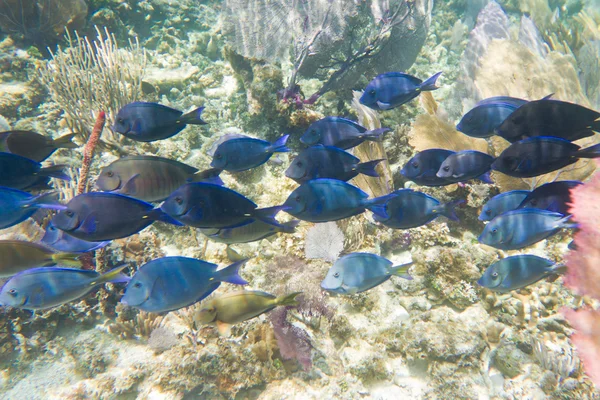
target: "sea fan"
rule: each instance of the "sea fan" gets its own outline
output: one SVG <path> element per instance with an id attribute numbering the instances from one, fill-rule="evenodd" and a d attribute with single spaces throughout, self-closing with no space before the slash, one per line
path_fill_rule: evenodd
<path id="1" fill-rule="evenodd" d="M 305 242 L 305 255 L 307 259 L 321 259 L 332 262 L 335 261 L 344 248 L 344 235 L 335 222 L 329 222 L 317 224 L 307 232 Z"/>

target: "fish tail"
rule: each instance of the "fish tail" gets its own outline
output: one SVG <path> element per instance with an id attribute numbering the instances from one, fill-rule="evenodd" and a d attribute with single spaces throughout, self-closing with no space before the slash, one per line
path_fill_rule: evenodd
<path id="1" fill-rule="evenodd" d="M 23 208 L 30 207 L 36 207 L 42 209 L 64 210 L 68 208 L 59 202 L 59 192 L 50 192 L 48 193 L 41 194 L 23 203 Z"/>
<path id="2" fill-rule="evenodd" d="M 59 148 L 66 148 L 70 149 L 79 147 L 77 144 L 72 142 L 72 140 L 75 136 L 75 133 L 71 133 L 60 137 L 52 141 L 54 147 Z"/>
<path id="3" fill-rule="evenodd" d="M 435 90 L 439 88 L 440 87 L 436 86 L 436 82 L 439 77 L 442 73 L 443 72 L 438 72 L 420 84 L 420 91 L 431 91 Z"/>
<path id="4" fill-rule="evenodd" d="M 202 106 L 182 115 L 177 122 L 182 124 L 203 125 L 207 124 L 201 117 L 203 111 L 205 107 Z"/>
<path id="5" fill-rule="evenodd" d="M 79 258 L 80 254 L 68 253 L 56 253 L 52 255 L 52 259 L 55 264 L 72 266 L 76 267 L 80 267 L 82 264 Z"/>
<path id="6" fill-rule="evenodd" d="M 64 172 L 64 169 L 68 166 L 64 165 L 55 165 L 50 167 L 42 168 L 37 174 L 40 176 L 46 176 L 68 181 L 71 181 L 71 177 Z"/>
<path id="7" fill-rule="evenodd" d="M 297 300 L 295 298 L 303 292 L 295 292 L 290 294 L 278 297 L 274 300 L 275 305 L 278 306 L 296 306 L 299 304 Z"/>
<path id="8" fill-rule="evenodd" d="M 556 264 L 549 268 L 552 274 L 563 275 L 567 272 L 567 266 L 563 264 Z"/>
<path id="9" fill-rule="evenodd" d="M 579 158 L 596 158 L 600 157 L 600 144 L 597 144 L 580 150 L 575 153 L 575 156 Z"/>
<path id="10" fill-rule="evenodd" d="M 600 120 L 599 120 L 592 122 L 591 126 L 591 130 L 600 132 Z"/>
<path id="11" fill-rule="evenodd" d="M 154 221 L 159 221 L 177 226 L 184 226 L 184 225 L 167 214 L 159 208 L 155 208 L 145 215 L 145 217 Z"/>
<path id="12" fill-rule="evenodd" d="M 408 280 L 412 280 L 413 278 L 408 272 L 408 271 L 411 265 L 412 267 L 413 262 L 408 263 L 397 266 L 394 266 L 390 268 L 390 273 Z"/>
<path id="13" fill-rule="evenodd" d="M 454 200 L 447 203 L 441 205 L 439 212 L 439 214 L 443 215 L 449 219 L 453 221 L 458 221 L 459 219 L 455 212 L 455 207 L 466 202 L 465 201 L 464 199 L 457 199 L 459 200 Z"/>
<path id="14" fill-rule="evenodd" d="M 387 203 L 390 199 L 395 197 L 395 194 L 389 194 L 384 196 L 383 196 L 372 199 L 367 200 L 366 208 L 370 210 L 375 215 L 377 220 L 385 220 L 389 219 L 389 215 L 387 213 L 386 207 Z"/>
<path id="15" fill-rule="evenodd" d="M 220 173 L 224 170 L 216 168 L 211 168 L 206 170 L 195 173 L 191 178 L 191 182 L 200 182 L 209 183 L 221 186 L 225 185 L 220 177 Z"/>
<path id="16" fill-rule="evenodd" d="M 374 160 L 358 164 L 356 170 L 361 174 L 374 177 L 379 177 L 379 175 L 375 169 L 378 164 L 383 161 L 385 160 L 383 159 L 376 159 L 378 160 Z"/>
<path id="17" fill-rule="evenodd" d="M 569 222 L 573 215 L 568 215 L 563 218 L 557 221 L 556 227 L 559 229 L 563 228 L 566 229 L 575 229 L 579 227 L 579 224 L 574 222 Z"/>
<path id="18" fill-rule="evenodd" d="M 271 144 L 272 145 L 267 148 L 267 153 L 286 152 L 290 152 L 290 150 L 286 145 L 286 143 L 290 135 L 284 135 Z"/>
<path id="19" fill-rule="evenodd" d="M 281 225 L 275 218 L 278 212 L 289 208 L 285 206 L 275 206 L 273 207 L 263 208 L 254 210 L 253 217 L 254 217 L 264 222 L 272 225 L 281 226 Z"/>
<path id="20" fill-rule="evenodd" d="M 227 245 L 226 252 L 227 257 L 230 261 L 235 262 L 245 260 L 247 258 L 241 255 L 229 245 Z"/>
<path id="21" fill-rule="evenodd" d="M 231 283 L 233 284 L 244 285 L 248 284 L 248 282 L 242 278 L 239 274 L 239 269 L 250 259 L 245 259 L 236 262 L 232 264 L 221 270 L 217 271 L 217 277 L 219 281 Z"/>
<path id="22" fill-rule="evenodd" d="M 296 229 L 300 222 L 299 220 L 290 220 L 292 221 L 285 222 L 280 224 L 281 228 L 280 228 L 279 232 L 286 233 L 294 233 Z"/>
<path id="23" fill-rule="evenodd" d="M 131 278 L 126 275 L 121 273 L 122 270 L 128 267 L 128 265 L 124 264 L 109 271 L 101 275 L 91 282 L 89 286 L 94 286 L 109 282 L 112 283 L 125 283 L 129 282 Z"/>
<path id="24" fill-rule="evenodd" d="M 378 129 L 368 130 L 361 134 L 361 137 L 368 141 L 381 141 L 382 139 L 382 135 L 390 130 L 389 128 L 376 128 Z"/>

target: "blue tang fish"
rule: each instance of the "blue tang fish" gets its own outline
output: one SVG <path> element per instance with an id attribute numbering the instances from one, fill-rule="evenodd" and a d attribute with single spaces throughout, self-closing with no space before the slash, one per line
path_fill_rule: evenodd
<path id="1" fill-rule="evenodd" d="M 471 150 L 466 150 L 455 153 L 444 160 L 437 173 L 437 177 L 449 180 L 455 182 L 462 182 L 477 178 L 486 183 L 493 183 L 489 175 L 491 166 L 494 161 L 494 157 L 482 152 Z"/>
<path id="2" fill-rule="evenodd" d="M 293 161 L 285 173 L 287 177 L 292 179 L 299 183 L 303 183 L 313 179 L 322 178 L 329 178 L 347 181 L 355 177 L 359 174 L 376 177 L 379 176 L 375 169 L 378 163 L 384 160 L 380 159 L 361 163 L 359 159 L 351 154 L 341 149 L 331 146 L 316 145 L 303 150 Z"/>
<path id="3" fill-rule="evenodd" d="M 217 229 L 201 229 L 201 232 L 207 236 L 211 240 L 222 243 L 229 244 L 248 243 L 258 241 L 280 233 L 294 233 L 300 221 L 294 220 L 276 225 L 257 220 L 250 220 L 237 227 Z"/>
<path id="4" fill-rule="evenodd" d="M 182 186 L 175 191 L 166 199 L 161 208 L 165 213 L 183 224 L 199 228 L 230 228 L 242 225 L 250 220 L 257 219 L 270 224 L 279 225 L 274 216 L 284 208 L 280 206 L 258 209 L 256 204 L 244 196 L 230 189 L 217 185 L 206 183 L 190 183 Z"/>
<path id="5" fill-rule="evenodd" d="M 97 271 L 54 267 L 45 267 L 26 270 L 14 276 L 6 282 L 0 291 L 0 305 L 22 309 L 37 310 L 51 308 L 81 298 L 98 286 L 108 282 L 115 283 L 123 283 L 129 281 L 129 277 L 120 273 L 128 265 L 123 265 L 101 275 Z"/>
<path id="6" fill-rule="evenodd" d="M 53 140 L 51 137 L 42 135 L 32 131 L 25 131 L 15 130 L 0 133 L 0 151 L 19 155 L 37 162 L 42 162 L 55 152 L 58 148 L 66 148 L 71 149 L 79 146 L 71 141 L 76 133 L 72 133 Z"/>
<path id="7" fill-rule="evenodd" d="M 323 289 L 334 293 L 348 295 L 363 292 L 381 284 L 389 279 L 393 275 L 399 276 L 406 279 L 412 280 L 412 278 L 408 273 L 408 269 L 413 262 L 394 267 L 392 262 L 385 258 L 371 253 L 352 253 L 341 257 L 337 260 L 329 270 L 321 285 Z"/>
<path id="8" fill-rule="evenodd" d="M 583 149 L 567 140 L 555 137 L 537 136 L 525 139 L 513 143 L 501 153 L 499 157 L 492 163 L 492 169 L 513 177 L 518 177 L 525 178 L 537 176 L 561 169 L 576 162 L 581 158 L 596 158 L 600 157 L 600 144 Z"/>
<path id="9" fill-rule="evenodd" d="M 572 216 L 564 216 L 563 214 L 532 208 L 527 208 L 509 211 L 496 217 L 487 224 L 482 233 L 478 238 L 479 242 L 502 250 L 511 250 L 520 249 L 529 246 L 557 233 L 561 228 L 571 229 L 576 228 L 577 224 L 567 222 Z"/>
<path id="10" fill-rule="evenodd" d="M 384 128 L 380 128 L 369 131 L 364 127 L 353 121 L 339 117 L 327 117 L 312 123 L 299 140 L 306 145 L 314 145 L 319 144 L 337 147 L 345 150 L 357 146 L 365 141 L 381 141 L 381 136 L 390 129 Z"/>
<path id="11" fill-rule="evenodd" d="M 220 144 L 216 149 L 211 163 L 211 167 L 232 172 L 245 171 L 260 166 L 269 160 L 274 153 L 281 152 L 289 152 L 290 150 L 285 145 L 290 135 L 284 135 L 273 143 L 263 140 L 249 137 L 229 139 Z"/>
<path id="12" fill-rule="evenodd" d="M 424 225 L 442 215 L 454 221 L 459 220 L 454 211 L 454 207 L 459 204 L 464 202 L 464 200 L 458 200 L 443 204 L 435 198 L 424 193 L 407 189 L 402 189 L 391 193 L 391 196 L 385 204 L 385 211 L 388 216 L 387 220 L 378 215 L 374 215 L 375 220 L 390 228 L 403 229 L 413 228 Z"/>
<path id="13" fill-rule="evenodd" d="M 63 172 L 65 165 L 57 165 L 43 168 L 40 163 L 18 155 L 10 153 L 0 152 L 0 186 L 10 187 L 16 189 L 26 189 L 36 184 L 40 184 L 40 179 L 51 177 L 64 180 L 70 180 L 70 177 Z"/>
<path id="14" fill-rule="evenodd" d="M 59 193 L 47 193 L 37 196 L 32 195 L 29 193 L 5 187 L 0 187 L 0 229 L 4 229 L 13 226 L 22 222 L 30 217 L 40 209 L 63 210 L 67 207 L 58 202 Z"/>
<path id="15" fill-rule="evenodd" d="M 217 272 L 217 265 L 196 259 L 183 257 L 163 257 L 149 262 L 141 267 L 134 275 L 128 285 L 121 301 L 124 304 L 149 312 L 162 313 L 189 306 L 200 301 L 209 295 L 220 286 L 221 282 L 226 282 L 239 285 L 244 285 L 248 283 L 238 275 L 238 270 L 249 260 L 243 260 L 230 265 Z"/>
<path id="16" fill-rule="evenodd" d="M 583 184 L 581 181 L 557 181 L 545 184 L 535 189 L 525 197 L 519 205 L 518 208 L 537 208 L 560 213 L 566 215 L 569 211 L 569 204 L 571 201 L 571 190 L 576 187 Z"/>
<path id="17" fill-rule="evenodd" d="M 123 238 L 137 233 L 156 221 L 160 221 L 181 226 L 181 224 L 174 220 L 159 209 L 148 203 L 129 197 L 111 193 L 93 192 L 79 195 L 70 200 L 66 210 L 60 211 L 51 221 L 54 226 L 70 235 L 82 240 L 99 242 Z"/>
<path id="18" fill-rule="evenodd" d="M 480 102 L 472 109 L 465 114 L 455 128 L 461 132 L 469 136 L 479 138 L 486 138 L 495 135 L 495 131 L 502 123 L 510 115 L 521 106 L 527 103 L 527 100 L 504 96 L 499 96 L 486 99 Z"/>
<path id="19" fill-rule="evenodd" d="M 144 142 L 149 142 L 166 139 L 175 135 L 185 128 L 188 124 L 197 125 L 204 125 L 207 123 L 200 118 L 204 107 L 199 107 L 185 114 L 178 110 L 162 105 L 156 103 L 140 102 L 134 102 L 124 106 L 117 114 L 112 130 L 134 140 Z"/>
<path id="20" fill-rule="evenodd" d="M 418 96 L 422 91 L 432 91 L 438 89 L 436 82 L 442 72 L 436 73 L 425 81 L 410 75 L 399 72 L 389 72 L 377 76 L 369 83 L 360 99 L 360 103 L 372 109 L 382 111 L 398 107 L 410 101 Z"/>
<path id="21" fill-rule="evenodd" d="M 530 193 L 530 191 L 524 190 L 514 190 L 498 194 L 490 199 L 482 208 L 482 210 L 478 218 L 481 221 L 488 221 L 505 212 L 516 209 Z"/>
<path id="22" fill-rule="evenodd" d="M 526 255 L 522 254 L 505 258 L 498 261 L 489 266 L 477 283 L 481 286 L 497 292 L 503 293 L 522 288 L 532 284 L 546 277 L 566 273 L 566 266 L 555 264 L 553 261 L 533 255 Z"/>
<path id="23" fill-rule="evenodd" d="M 444 161 L 451 155 L 455 154 L 456 152 L 444 149 L 428 149 L 418 153 L 409 160 L 402 168 L 401 173 L 404 177 L 422 186 L 428 186 L 432 187 L 448 185 L 455 182 L 447 179 L 438 177 L 437 173 Z"/>
<path id="24" fill-rule="evenodd" d="M 55 250 L 63 252 L 78 253 L 82 253 L 94 251 L 109 245 L 110 241 L 96 242 L 88 242 L 74 237 L 57 228 L 50 222 L 47 227 L 44 235 L 41 240 L 41 242 Z"/>
<path id="25" fill-rule="evenodd" d="M 368 195 L 358 188 L 345 182 L 333 179 L 322 178 L 309 181 L 296 188 L 289 196 L 284 205 L 286 212 L 301 220 L 313 222 L 321 222 L 334 221 L 363 213 L 367 209 L 384 219 L 389 218 L 385 212 L 385 202 L 394 195 L 388 195 L 368 200 Z"/>

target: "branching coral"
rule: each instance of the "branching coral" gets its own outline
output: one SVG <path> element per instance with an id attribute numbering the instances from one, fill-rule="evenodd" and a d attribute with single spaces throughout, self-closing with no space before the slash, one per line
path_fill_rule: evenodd
<path id="1" fill-rule="evenodd" d="M 298 327 L 293 325 L 287 321 L 287 312 L 286 308 L 280 307 L 269 313 L 269 318 L 272 324 L 282 358 L 287 360 L 294 359 L 298 361 L 307 372 L 312 366 L 312 359 L 311 355 L 312 347 L 309 336 L 305 331 Z"/>
<path id="2" fill-rule="evenodd" d="M 161 326 L 164 317 L 157 314 L 138 311 L 137 313 L 132 309 L 122 306 L 120 303 L 117 307 L 118 316 L 114 322 L 107 322 L 107 328 L 108 332 L 114 334 L 123 339 L 132 339 L 149 338 L 152 332 Z"/>

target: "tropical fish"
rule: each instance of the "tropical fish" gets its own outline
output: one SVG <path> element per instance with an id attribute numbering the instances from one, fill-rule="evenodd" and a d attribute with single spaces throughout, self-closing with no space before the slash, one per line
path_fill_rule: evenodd
<path id="1" fill-rule="evenodd" d="M 399 276 L 405 279 L 413 279 L 407 272 L 412 262 L 398 266 L 393 266 L 392 262 L 385 258 L 371 253 L 352 253 L 341 257 L 337 260 L 329 270 L 325 278 L 321 283 L 321 287 L 325 290 L 339 294 L 353 294 L 363 292 L 381 284 L 386 281 L 393 275 Z"/>
<path id="2" fill-rule="evenodd" d="M 359 174 L 363 174 L 369 176 L 378 177 L 375 167 L 383 160 L 381 159 L 360 163 L 359 159 L 351 154 L 341 149 L 331 146 L 315 145 L 304 150 L 294 159 L 289 167 L 285 172 L 286 176 L 294 180 L 299 183 L 303 183 L 313 179 L 322 178 L 329 178 L 347 181 L 355 177 Z"/>
<path id="3" fill-rule="evenodd" d="M 487 224 L 478 239 L 482 243 L 503 250 L 511 250 L 520 249 L 529 246 L 555 234 L 562 228 L 569 229 L 577 228 L 577 224 L 568 222 L 571 217 L 558 213 L 532 208 L 526 208 L 506 212 L 496 217 Z"/>
<path id="4" fill-rule="evenodd" d="M 24 241 L 12 240 L 0 240 L 0 277 L 7 277 L 12 276 L 19 272 L 36 267 L 44 267 L 62 264 L 72 266 L 81 266 L 81 262 L 78 259 L 79 255 L 70 253 L 57 253 L 41 245 Z"/>
<path id="5" fill-rule="evenodd" d="M 4 187 L 0 187 L 0 229 L 4 229 L 15 225 L 27 219 L 41 209 L 63 210 L 67 207 L 58 202 L 59 193 L 47 193 L 37 196 L 32 195 L 26 192 Z"/>
<path id="6" fill-rule="evenodd" d="M 183 257 L 163 257 L 149 262 L 141 267 L 131 279 L 121 300 L 122 303 L 148 312 L 162 313 L 186 307 L 200 301 L 209 295 L 220 286 L 221 282 L 243 285 L 248 283 L 238 275 L 238 271 L 248 260 L 237 262 L 217 272 L 217 265 L 196 259 Z"/>
<path id="7" fill-rule="evenodd" d="M 133 140 L 144 142 L 149 142 L 166 139 L 175 135 L 185 128 L 187 124 L 198 125 L 204 125 L 207 123 L 200 118 L 204 107 L 199 107 L 185 114 L 178 110 L 162 105 L 156 103 L 140 102 L 134 102 L 124 106 L 117 114 L 114 125 L 111 129 Z"/>
<path id="8" fill-rule="evenodd" d="M 42 162 L 55 152 L 58 148 L 66 148 L 71 149 L 79 146 L 71 141 L 75 135 L 74 133 L 62 136 L 54 140 L 50 137 L 42 135 L 32 131 L 23 131 L 15 130 L 0 133 L 0 151 L 15 154 L 32 160 L 38 162 Z"/>
<path id="9" fill-rule="evenodd" d="M 530 193 L 530 191 L 524 190 L 515 190 L 507 192 L 501 193 L 495 196 L 484 205 L 478 219 L 481 221 L 489 221 L 505 212 L 516 209 Z"/>
<path id="10" fill-rule="evenodd" d="M 594 135 L 594 131 L 600 130 L 600 113 L 576 104 L 556 100 L 542 99 L 529 102 L 521 107 L 509 116 L 496 130 L 496 134 L 513 143 L 528 138 L 540 136 L 556 137 L 571 141 L 577 140 Z"/>
<path id="11" fill-rule="evenodd" d="M 94 251 L 109 245 L 110 241 L 96 242 L 90 242 L 79 239 L 72 236 L 57 228 L 50 222 L 47 227 L 41 242 L 55 250 L 62 252 L 75 253 L 82 253 Z"/>
<path id="12" fill-rule="evenodd" d="M 494 158 L 488 154 L 472 150 L 467 150 L 458 152 L 447 157 L 442 164 L 436 175 L 437 177 L 458 182 L 462 182 L 477 178 L 486 183 L 493 183 L 489 175 L 491 165 L 494 161 Z"/>
<path id="13" fill-rule="evenodd" d="M 368 200 L 368 195 L 360 189 L 345 182 L 333 179 L 322 178 L 309 181 L 303 184 L 292 192 L 284 204 L 286 212 L 301 220 L 313 222 L 324 222 L 342 219 L 362 213 L 367 209 L 384 219 L 389 218 L 385 212 L 385 202 L 394 195 L 388 195 Z"/>
<path id="14" fill-rule="evenodd" d="M 195 168 L 179 162 L 161 157 L 149 156 L 130 156 L 118 160 L 103 168 L 96 182 L 97 187 L 101 190 L 130 196 L 143 201 L 152 202 L 161 201 L 165 199 L 174 191 L 182 185 L 189 182 L 207 182 L 222 185 L 223 183 L 219 177 L 221 170 L 213 169 L 200 172 Z"/>
<path id="15" fill-rule="evenodd" d="M 274 216 L 282 210 L 281 206 L 259 209 L 256 204 L 244 196 L 230 189 L 221 186 L 205 183 L 190 183 L 182 186 L 175 191 L 166 199 L 161 208 L 164 212 L 181 223 L 198 228 L 231 228 L 243 225 L 249 221 L 256 219 L 277 226 L 279 225 Z"/>
<path id="16" fill-rule="evenodd" d="M 41 177 L 52 177 L 65 180 L 70 180 L 70 177 L 63 172 L 65 165 L 57 165 L 43 168 L 41 164 L 37 162 L 21 156 L 12 153 L 0 152 L 0 186 L 8 187 L 16 189 L 25 189 L 30 187 L 35 184 L 39 183 Z"/>
<path id="17" fill-rule="evenodd" d="M 458 200 L 443 204 L 435 198 L 424 193 L 407 189 L 402 189 L 391 193 L 391 196 L 385 204 L 385 211 L 388 216 L 386 220 L 374 214 L 375 220 L 390 228 L 403 229 L 408 229 L 424 225 L 442 215 L 457 222 L 458 218 L 454 212 L 454 207 L 459 204 L 464 202 L 464 200 Z"/>
<path id="18" fill-rule="evenodd" d="M 269 160 L 274 153 L 281 152 L 287 152 L 291 151 L 285 145 L 290 135 L 284 135 L 273 143 L 263 140 L 249 137 L 229 139 L 220 144 L 217 148 L 215 152 L 211 163 L 211 167 L 233 172 L 245 171 L 260 166 Z"/>
<path id="19" fill-rule="evenodd" d="M 312 123 L 299 140 L 306 145 L 312 145 L 321 144 L 327 146 L 332 146 L 340 148 L 344 150 L 357 146 L 365 141 L 381 141 L 381 136 L 390 129 L 386 128 L 381 128 L 369 130 L 355 122 L 344 118 L 336 117 L 327 117 Z"/>
<path id="20" fill-rule="evenodd" d="M 53 217 L 52 224 L 57 228 L 76 238 L 88 241 L 105 241 L 127 237 L 140 231 L 156 221 L 160 221 L 176 225 L 181 225 L 159 209 L 148 203 L 129 197 L 111 193 L 93 192 L 79 195 L 70 200 L 65 211 L 61 211 Z"/>
<path id="21" fill-rule="evenodd" d="M 571 189 L 583 184 L 581 181 L 556 181 L 542 185 L 534 190 L 525 197 L 519 205 L 518 208 L 537 208 L 560 213 L 566 215 L 569 211 L 569 204 L 571 201 Z"/>
<path id="22" fill-rule="evenodd" d="M 398 107 L 410 101 L 418 96 L 422 91 L 432 91 L 438 89 L 436 82 L 442 72 L 436 73 L 425 81 L 410 75 L 399 72 L 389 72 L 377 76 L 369 83 L 360 99 L 360 103 L 372 109 L 382 111 Z"/>
<path id="23" fill-rule="evenodd" d="M 578 161 L 579 158 L 596 158 L 600 157 L 600 144 L 583 149 L 567 140 L 554 137 L 537 136 L 513 143 L 501 153 L 499 157 L 492 163 L 491 168 L 510 176 L 524 178 L 533 177 L 561 169 Z"/>
<path id="24" fill-rule="evenodd" d="M 482 286 L 494 291 L 503 293 L 522 288 L 532 284 L 546 277 L 566 273 L 566 266 L 559 265 L 550 260 L 533 255 L 520 254 L 522 255 L 512 256 L 499 260 L 488 267 L 477 283 Z"/>
<path id="25" fill-rule="evenodd" d="M 528 101 L 516 98 L 504 96 L 499 96 L 486 99 L 480 102 L 472 109 L 466 113 L 456 127 L 457 130 L 469 136 L 479 138 L 486 138 L 495 135 L 495 129 L 499 127 L 505 119 L 521 106 L 527 103 Z"/>
<path id="26" fill-rule="evenodd" d="M 438 177 L 437 173 L 445 159 L 452 155 L 457 153 L 453 151 L 444 149 L 428 149 L 418 153 L 409 160 L 404 166 L 401 171 L 401 174 L 408 179 L 422 186 L 431 186 L 431 187 L 448 185 L 456 182 L 447 179 Z"/>
<path id="27" fill-rule="evenodd" d="M 128 281 L 129 277 L 120 273 L 128 265 L 123 265 L 103 274 L 90 270 L 49 267 L 35 268 L 24 271 L 10 278 L 4 285 L 0 291 L 0 305 L 23 309 L 34 310 L 52 308 L 80 298 L 92 291 L 96 287 L 108 282 L 115 283 L 123 283 Z"/>
<path id="28" fill-rule="evenodd" d="M 293 233 L 300 221 L 294 220 L 276 225 L 258 220 L 249 220 L 241 225 L 233 228 L 211 229 L 201 229 L 201 232 L 213 241 L 228 244 L 248 243 L 261 240 L 279 233 Z"/>
<path id="29" fill-rule="evenodd" d="M 217 326 L 219 333 L 223 335 L 229 332 L 231 325 L 251 319 L 270 311 L 279 306 L 295 306 L 299 304 L 295 299 L 301 292 L 296 292 L 285 296 L 277 297 L 271 294 L 260 291 L 236 291 L 219 296 L 207 301 L 200 310 L 194 314 L 194 321 L 200 325 L 204 325 L 213 324 Z"/>

